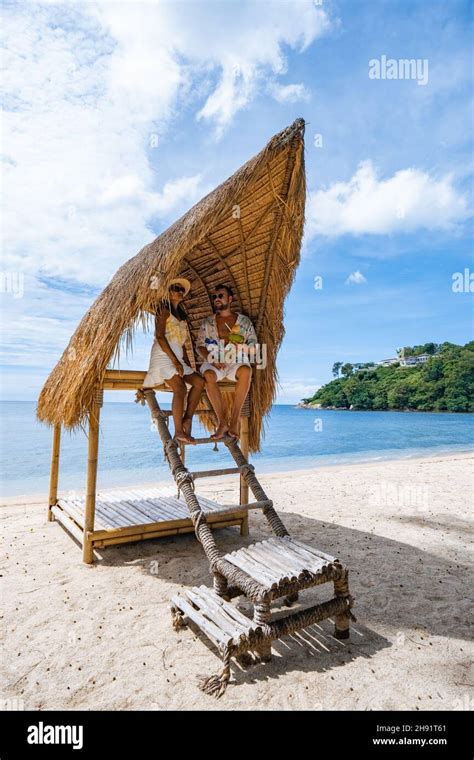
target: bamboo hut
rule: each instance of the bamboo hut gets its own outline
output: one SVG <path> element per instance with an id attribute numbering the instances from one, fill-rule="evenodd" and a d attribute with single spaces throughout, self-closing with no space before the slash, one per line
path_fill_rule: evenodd
<path id="1" fill-rule="evenodd" d="M 258 662 L 270 660 L 272 641 L 332 616 L 337 638 L 348 638 L 353 601 L 349 592 L 348 571 L 336 558 L 292 538 L 257 478 L 247 454 L 259 450 L 263 421 L 274 399 L 276 387 L 276 355 L 283 336 L 283 306 L 299 260 L 305 204 L 304 121 L 300 119 L 273 137 L 261 151 L 122 267 L 84 317 L 38 398 L 38 418 L 54 428 L 48 519 L 57 519 L 82 543 L 84 562 L 92 563 L 94 548 L 194 530 L 209 563 L 214 586 L 184 589 L 171 600 L 172 623 L 176 631 L 193 621 L 216 646 L 223 660 L 223 672 L 202 680 L 201 687 L 206 693 L 221 696 L 228 685 L 231 657 L 256 656 Z M 191 297 L 185 301 L 190 323 L 189 358 L 201 320 L 212 312 L 211 291 L 220 283 L 230 284 L 237 296 L 237 308 L 253 320 L 259 343 L 267 347 L 266 368 L 254 370 L 252 384 L 241 415 L 240 443 L 228 435 L 223 439 L 236 467 L 193 473 L 184 464 L 184 450 L 170 434 L 165 413 L 159 408 L 154 389 L 142 389 L 145 372 L 109 369 L 122 347 L 129 348 L 138 325 L 147 326 L 157 303 L 166 296 L 171 278 L 185 277 L 192 282 Z M 99 416 L 104 389 L 138 389 L 139 399 L 148 404 L 167 462 L 185 501 L 162 496 L 156 489 L 96 494 Z M 82 500 L 58 498 L 60 429 L 88 425 L 88 462 L 86 488 Z M 242 534 L 247 534 L 249 509 L 261 509 L 273 536 L 224 555 L 218 550 L 212 528 L 240 524 Z M 197 476 L 233 473 L 240 475 L 240 504 L 224 506 L 198 496 L 194 489 Z M 298 600 L 300 591 L 330 582 L 335 586 L 333 598 L 272 620 L 271 602 L 282 597 L 288 607 Z M 242 613 L 230 600 L 243 594 L 253 605 L 253 619 Z M 201 417 L 210 426 L 208 401 L 202 393 Z M 222 390 L 231 398 L 234 383 L 222 382 Z M 212 442 L 210 437 L 196 440 L 202 444 Z M 249 488 L 256 501 L 248 502 Z"/>
<path id="2" fill-rule="evenodd" d="M 110 369 L 119 360 L 121 352 L 131 350 L 136 329 L 150 329 L 155 307 L 168 291 L 168 282 L 175 277 L 185 277 L 192 282 L 192 290 L 186 301 L 191 340 L 187 348 L 191 363 L 198 367 L 199 361 L 192 346 L 202 319 L 212 313 L 211 291 L 219 283 L 229 283 L 235 294 L 233 308 L 249 316 L 255 325 L 259 343 L 266 346 L 266 369 L 254 371 L 251 388 L 241 419 L 241 445 L 244 453 L 259 451 L 264 419 L 275 397 L 277 377 L 276 355 L 284 334 L 283 305 L 299 262 L 305 207 L 304 120 L 299 118 L 293 124 L 274 136 L 263 149 L 131 259 L 124 263 L 85 315 L 41 391 L 37 408 L 38 419 L 54 427 L 49 502 L 49 520 L 58 519 L 83 543 L 85 561 L 92 561 L 92 546 L 101 547 L 114 543 L 193 529 L 189 519 L 172 520 L 166 509 L 159 526 L 150 514 L 145 519 L 133 510 L 137 495 L 129 494 L 128 503 L 114 505 L 112 496 L 97 501 L 96 486 L 97 476 L 99 419 L 103 390 L 140 388 L 145 373 L 143 367 L 134 372 Z M 58 496 L 60 429 L 88 428 L 88 471 L 84 497 L 68 504 Z M 237 512 L 224 520 L 216 515 L 216 525 L 237 524 L 246 532 L 248 515 Z M 232 401 L 232 383 L 222 382 L 221 387 L 227 409 Z M 208 430 L 213 426 L 204 401 L 199 416 Z M 246 503 L 248 488 L 241 481 L 241 503 Z M 146 494 L 147 500 L 153 502 L 154 494 Z"/>

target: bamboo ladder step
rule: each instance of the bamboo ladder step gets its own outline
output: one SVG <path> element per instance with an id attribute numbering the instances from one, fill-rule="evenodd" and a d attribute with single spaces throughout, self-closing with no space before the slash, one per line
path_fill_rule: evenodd
<path id="1" fill-rule="evenodd" d="M 180 610 L 196 624 L 213 642 L 217 647 L 224 646 L 238 646 L 244 642 L 249 642 L 256 635 L 261 634 L 262 629 L 237 609 L 235 605 L 224 600 L 211 588 L 201 585 L 202 586 L 184 590 L 172 598 L 170 607 Z"/>
<path id="2" fill-rule="evenodd" d="M 199 445 L 224 443 L 228 436 L 224 436 L 224 437 L 217 440 L 210 437 L 196 438 L 193 443 L 189 443 L 185 441 L 178 440 L 176 441 L 177 445 L 182 446 L 190 446 Z"/>
<path id="3" fill-rule="evenodd" d="M 219 476 L 233 474 L 240 474 L 240 467 L 232 467 L 228 468 L 225 468 L 206 470 L 190 472 L 194 479 L 199 478 Z"/>
<path id="4" fill-rule="evenodd" d="M 283 537 L 273 537 L 227 554 L 224 559 L 249 575 L 269 590 L 273 590 L 282 584 L 302 582 L 312 576 L 316 577 L 325 574 L 337 559 L 333 557 L 293 539 L 289 536 Z"/>

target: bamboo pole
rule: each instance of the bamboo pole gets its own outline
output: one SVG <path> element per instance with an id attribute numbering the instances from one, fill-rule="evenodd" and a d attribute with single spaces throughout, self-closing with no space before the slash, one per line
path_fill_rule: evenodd
<path id="1" fill-rule="evenodd" d="M 248 462 L 249 448 L 249 416 L 241 416 L 240 421 L 240 446 L 242 453 Z M 240 491 L 239 504 L 248 504 L 249 500 L 249 487 L 242 475 L 240 477 Z M 241 524 L 241 536 L 249 536 L 249 519 L 248 512 Z"/>
<path id="2" fill-rule="evenodd" d="M 49 501 L 48 506 L 48 521 L 54 521 L 54 515 L 51 508 L 57 504 L 58 481 L 59 469 L 60 444 L 61 424 L 55 424 L 53 431 L 53 437 L 51 463 L 50 476 Z"/>
<path id="3" fill-rule="evenodd" d="M 88 456 L 86 495 L 84 523 L 83 546 L 83 561 L 87 564 L 93 564 L 93 546 L 92 539 L 90 534 L 94 531 L 95 511 L 98 456 L 100 404 L 100 400 L 96 397 L 91 407 L 89 415 Z"/>

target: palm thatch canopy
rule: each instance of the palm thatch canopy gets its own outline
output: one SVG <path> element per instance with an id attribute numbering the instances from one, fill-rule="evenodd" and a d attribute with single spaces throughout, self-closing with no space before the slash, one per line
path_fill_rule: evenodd
<path id="1" fill-rule="evenodd" d="M 300 118 L 272 138 L 262 150 L 131 259 L 124 263 L 82 319 L 61 358 L 49 376 L 40 394 L 37 410 L 38 419 L 49 424 L 60 424 L 69 429 L 84 424 L 93 401 L 95 389 L 101 385 L 107 366 L 119 356 L 121 348 L 131 349 L 135 329 L 140 325 L 147 327 L 158 302 L 167 295 L 170 279 L 181 276 L 192 281 L 192 289 L 185 301 L 191 335 L 195 340 L 202 319 L 212 313 L 211 291 L 221 282 L 230 285 L 236 295 L 234 308 L 249 316 L 256 327 L 259 343 L 266 345 L 267 367 L 254 370 L 250 401 L 250 451 L 259 451 L 262 421 L 274 401 L 277 380 L 276 355 L 284 334 L 283 321 L 283 303 L 292 283 L 299 260 L 304 221 L 305 193 L 304 148 L 304 120 Z"/>

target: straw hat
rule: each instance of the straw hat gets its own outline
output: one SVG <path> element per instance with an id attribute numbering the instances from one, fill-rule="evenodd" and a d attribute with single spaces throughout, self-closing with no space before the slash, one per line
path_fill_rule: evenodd
<path id="1" fill-rule="evenodd" d="M 190 290 L 191 288 L 191 284 L 189 280 L 185 278 L 175 278 L 171 280 L 169 284 L 169 288 L 173 285 L 177 284 L 182 286 L 184 289 L 184 296 L 186 296 Z"/>

